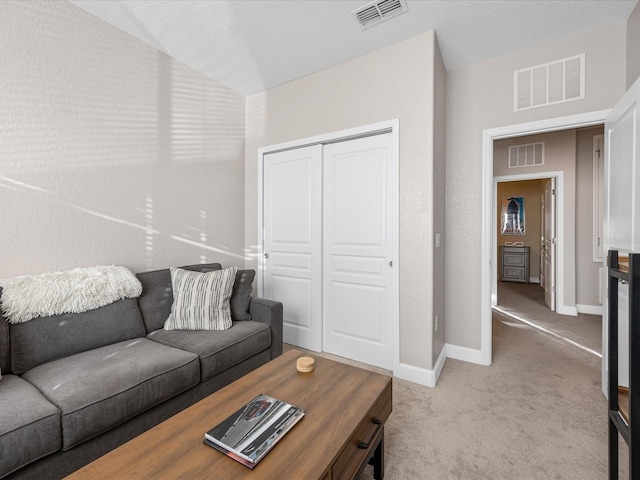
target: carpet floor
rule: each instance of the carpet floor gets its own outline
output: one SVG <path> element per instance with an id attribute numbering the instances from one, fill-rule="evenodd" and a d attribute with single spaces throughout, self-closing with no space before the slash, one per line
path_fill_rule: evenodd
<path id="1" fill-rule="evenodd" d="M 519 480 L 539 479 L 598 480 L 607 478 L 607 403 L 600 386 L 600 317 L 582 319 L 557 315 L 546 310 L 542 316 L 547 333 L 497 311 L 493 313 L 493 365 L 488 367 L 447 359 L 436 388 L 430 388 L 395 378 L 393 385 L 393 411 L 385 427 L 385 480 L 431 479 L 456 480 L 498 479 Z M 628 478 L 628 450 L 622 440 L 620 451 L 620 478 Z M 590 344 L 596 354 L 567 342 L 564 338 Z M 515 308 L 510 312 L 535 320 L 536 312 L 515 312 Z M 367 466 L 360 480 L 372 479 L 372 468 Z"/>

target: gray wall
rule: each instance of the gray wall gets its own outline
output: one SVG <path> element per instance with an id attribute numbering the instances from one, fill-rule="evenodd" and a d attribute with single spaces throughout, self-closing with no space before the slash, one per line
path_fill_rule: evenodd
<path id="1" fill-rule="evenodd" d="M 445 190 L 446 178 L 446 133 L 445 129 L 446 123 L 446 73 L 439 48 L 436 41 L 434 72 L 434 122 L 433 167 L 434 171 L 433 178 L 433 210 L 434 234 L 440 233 L 440 246 L 433 249 L 434 260 L 433 269 L 433 304 L 434 326 L 432 360 L 432 366 L 435 364 L 445 344 L 446 315 L 445 308 L 445 217 L 446 213 L 445 204 L 446 194 Z M 438 315 L 438 323 L 436 331 L 435 315 Z"/>
<path id="2" fill-rule="evenodd" d="M 429 32 L 247 98 L 245 216 L 247 251 L 255 256 L 258 239 L 257 227 L 258 221 L 258 148 L 396 118 L 400 121 L 399 233 L 400 317 L 400 359 L 402 363 L 425 369 L 432 369 L 433 347 L 434 276 L 440 280 L 444 275 L 444 271 L 434 271 L 434 209 L 442 208 L 441 201 L 434 207 L 434 115 L 442 116 L 442 104 L 434 105 L 434 82 L 442 83 L 443 69 L 439 66 L 437 76 L 434 71 L 436 45 L 434 32 Z M 438 143 L 442 144 L 442 131 L 438 131 Z M 254 268 L 257 264 L 254 260 L 246 264 Z"/>
<path id="3" fill-rule="evenodd" d="M 602 262 L 593 262 L 593 199 L 596 194 L 593 187 L 593 136 L 604 133 L 604 127 L 577 130 L 576 143 L 576 177 L 577 181 L 576 190 L 576 304 L 596 307 L 601 306 L 599 302 L 599 270 L 602 266 Z"/>
<path id="4" fill-rule="evenodd" d="M 99 264 L 121 264 L 137 270 L 204 261 L 244 264 L 244 146 L 245 98 L 233 92 L 67 2 L 38 2 L 4 1 L 0 3 L 0 127 L 0 204 L 2 208 L 2 234 L 0 240 L 0 278 Z"/>
<path id="5" fill-rule="evenodd" d="M 562 171 L 564 179 L 563 191 L 564 205 L 557 205 L 557 209 L 563 208 L 564 218 L 563 238 L 564 250 L 564 257 L 562 264 L 564 271 L 563 304 L 558 306 L 575 307 L 576 290 L 575 279 L 576 266 L 575 261 L 576 187 L 576 130 L 566 130 L 551 133 L 514 138 L 494 142 L 494 176 L 502 176 L 520 174 L 538 174 L 542 177 L 547 177 L 546 172 Z M 544 165 L 511 169 L 507 168 L 508 146 L 528 143 L 544 142 L 545 154 Z"/>
<path id="6" fill-rule="evenodd" d="M 621 98 L 626 89 L 625 68 L 626 24 L 622 23 L 583 34 L 562 39 L 447 73 L 447 169 L 446 174 L 447 200 L 446 272 L 465 272 L 461 275 L 446 277 L 446 310 L 447 314 L 446 343 L 478 350 L 481 344 L 481 296 L 482 192 L 482 130 L 610 108 Z M 586 53 L 586 98 L 582 100 L 519 112 L 513 112 L 513 71 L 519 69 L 575 55 Z M 464 301 L 461 301 L 459 292 L 464 292 Z"/>
<path id="7" fill-rule="evenodd" d="M 635 7 L 628 19 L 626 26 L 627 30 L 626 35 L 626 84 L 627 90 L 640 76 L 640 1 Z"/>
<path id="8" fill-rule="evenodd" d="M 575 300 L 565 304 L 569 306 L 577 305 L 598 306 L 599 282 L 598 275 L 601 262 L 593 262 L 593 136 L 604 132 L 603 126 L 598 127 L 564 131 L 498 141 L 494 142 L 494 172 L 495 176 L 536 172 L 542 175 L 548 171 L 563 171 L 565 175 L 565 204 L 564 209 L 565 231 L 565 283 L 565 297 L 574 296 Z M 524 167 L 513 169 L 506 168 L 509 146 L 535 142 L 545 142 L 545 165 L 540 167 Z M 539 215 L 540 198 L 526 198 L 527 229 L 532 228 L 522 240 L 531 246 L 531 277 L 539 277 L 540 246 L 539 242 L 540 226 L 539 220 L 533 224 L 528 221 Z M 515 194 L 520 190 L 539 197 L 542 186 L 534 186 L 534 181 L 499 184 L 498 197 Z M 518 241 L 522 238 L 515 236 L 503 236 L 498 234 L 498 246 L 507 241 Z"/>

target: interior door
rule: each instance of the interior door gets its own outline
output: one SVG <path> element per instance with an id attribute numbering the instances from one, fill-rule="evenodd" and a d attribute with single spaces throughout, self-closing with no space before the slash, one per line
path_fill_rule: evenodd
<path id="1" fill-rule="evenodd" d="M 392 134 L 385 134 L 326 145 L 324 152 L 324 252 L 323 286 L 324 304 L 324 326 L 323 345 L 324 351 L 392 370 L 393 287 L 393 175 Z"/>
<path id="2" fill-rule="evenodd" d="M 545 184 L 544 189 L 543 204 L 544 216 L 543 220 L 544 224 L 544 231 L 542 241 L 542 255 L 544 259 L 543 270 L 545 301 L 549 308 L 554 312 L 556 308 L 556 283 L 555 270 L 556 248 L 556 221 L 555 217 L 556 207 L 555 196 L 556 188 L 556 178 L 550 178 Z"/>
<path id="3" fill-rule="evenodd" d="M 264 155 L 263 169 L 263 201 L 264 247 L 263 294 L 266 298 L 275 299 L 284 304 L 284 342 L 315 351 L 322 352 L 322 145 L 307 147 Z"/>
<path id="4" fill-rule="evenodd" d="M 546 206 L 545 205 L 545 196 L 544 192 L 541 196 L 541 209 L 540 220 L 541 218 L 540 227 L 541 231 L 540 236 L 540 250 L 541 254 L 539 260 L 539 267 L 540 287 L 544 290 L 546 286 L 546 278 L 544 270 L 545 262 L 545 257 L 544 253 L 545 249 L 545 221 L 544 223 Z"/>
<path id="5" fill-rule="evenodd" d="M 610 113 L 605 122 L 605 187 L 604 250 L 605 254 L 610 249 L 617 249 L 626 252 L 640 252 L 640 84 L 639 78 L 627 92 Z M 628 308 L 622 297 L 628 295 L 628 286 L 620 286 L 620 296 L 618 357 L 619 361 L 619 384 L 628 386 Z M 603 323 L 603 392 L 607 392 L 608 300 L 605 296 Z"/>

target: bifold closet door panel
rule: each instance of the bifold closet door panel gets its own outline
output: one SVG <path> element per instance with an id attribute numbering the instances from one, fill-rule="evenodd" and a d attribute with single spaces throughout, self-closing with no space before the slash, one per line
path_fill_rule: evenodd
<path id="1" fill-rule="evenodd" d="M 393 181 L 392 134 L 383 134 L 324 146 L 323 183 L 323 307 L 324 314 L 323 345 L 324 351 L 385 368 L 392 368 L 393 288 L 392 260 L 393 256 Z"/>
<path id="2" fill-rule="evenodd" d="M 265 155 L 263 167 L 263 185 L 264 265 L 263 290 L 265 297 L 281 301 L 284 306 L 284 342 L 316 351 L 322 351 L 322 145 L 307 147 Z"/>

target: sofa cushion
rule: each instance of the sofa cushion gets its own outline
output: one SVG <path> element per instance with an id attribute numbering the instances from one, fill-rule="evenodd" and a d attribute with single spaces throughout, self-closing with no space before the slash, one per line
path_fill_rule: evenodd
<path id="1" fill-rule="evenodd" d="M 254 321 L 233 322 L 232 328 L 221 331 L 175 331 L 157 330 L 150 333 L 147 337 L 157 342 L 191 352 L 198 355 L 200 360 L 201 383 L 236 365 L 248 358 L 270 347 L 271 343 L 271 330 L 269 326 L 263 323 Z"/>
<path id="2" fill-rule="evenodd" d="M 23 378 L 34 385 L 55 405 L 60 409 L 63 435 L 62 449 L 67 450 L 112 428 L 197 384 L 200 376 L 198 359 L 197 355 L 142 338 L 137 338 L 81 353 L 39 366 L 25 373 Z"/>
<path id="3" fill-rule="evenodd" d="M 233 267 L 211 272 L 194 272 L 172 267 L 171 271 L 172 286 L 174 299 L 170 315 L 164 325 L 164 330 L 224 330 L 232 327 L 230 300 L 237 271 L 237 267 Z"/>
<path id="4" fill-rule="evenodd" d="M 19 375 L 39 365 L 71 355 L 118 342 L 139 337 L 144 337 L 146 333 L 136 299 L 124 299 L 88 312 L 63 314 L 37 318 L 24 323 L 9 325 L 11 336 L 11 350 L 12 372 Z"/>
<path id="5" fill-rule="evenodd" d="M 62 435 L 59 409 L 49 402 L 35 387 L 19 377 L 14 375 L 4 375 L 0 381 L 0 453 L 0 478 L 21 467 L 47 455 L 60 450 L 62 443 Z"/>
<path id="6" fill-rule="evenodd" d="M 138 299 L 139 307 L 148 333 L 155 330 L 163 328 L 165 322 L 170 315 L 173 298 L 170 272 L 168 268 L 167 269 L 138 273 L 137 276 L 143 287 L 143 293 Z M 212 271 L 221 269 L 220 263 L 212 263 L 184 266 L 179 268 L 194 271 Z"/>
<path id="7" fill-rule="evenodd" d="M 246 270 L 238 270 L 233 288 L 233 292 L 230 300 L 231 308 L 231 313 L 233 320 L 251 320 L 251 316 L 249 313 L 249 307 L 251 299 L 252 287 L 252 283 L 255 277 L 255 270 L 248 269 Z"/>

